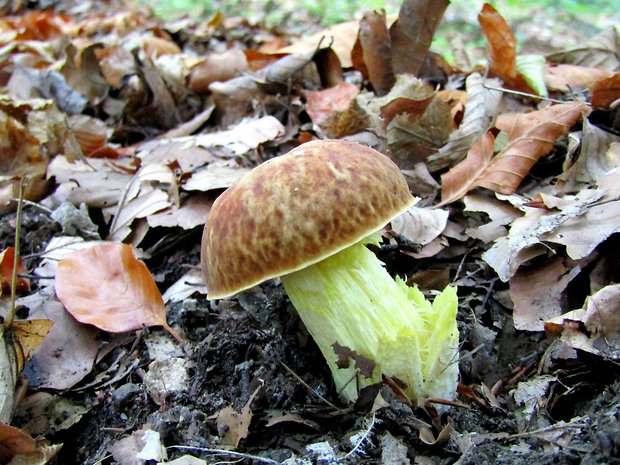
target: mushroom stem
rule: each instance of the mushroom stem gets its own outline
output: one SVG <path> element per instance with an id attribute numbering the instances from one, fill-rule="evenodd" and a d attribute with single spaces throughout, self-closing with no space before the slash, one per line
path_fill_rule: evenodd
<path id="1" fill-rule="evenodd" d="M 378 234 L 357 243 L 313 265 L 282 277 L 283 284 L 292 302 L 309 332 L 318 345 L 332 372 L 336 387 L 344 401 L 357 400 L 358 389 L 382 381 L 382 375 L 396 378 L 406 384 L 405 393 L 416 403 L 427 397 L 454 398 L 458 375 L 458 331 L 456 323 L 457 301 L 456 288 L 449 286 L 431 304 L 417 287 L 409 287 L 399 278 L 393 280 L 381 262 L 364 244 L 378 241 Z M 344 368 L 338 368 L 348 356 L 354 360 Z"/>

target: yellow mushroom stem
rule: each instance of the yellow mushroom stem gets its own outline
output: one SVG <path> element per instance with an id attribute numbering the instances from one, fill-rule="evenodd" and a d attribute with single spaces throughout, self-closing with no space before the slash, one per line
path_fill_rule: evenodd
<path id="1" fill-rule="evenodd" d="M 335 385 L 344 401 L 354 402 L 357 398 L 358 389 L 382 381 L 382 375 L 396 378 L 407 385 L 405 392 L 414 403 L 429 397 L 454 399 L 458 375 L 458 331 L 456 322 L 457 304 L 456 288 L 449 286 L 430 303 L 417 287 L 409 287 L 399 278 L 393 279 L 386 270 L 382 262 L 366 247 L 366 243 L 378 243 L 380 235 L 376 234 L 345 249 L 314 265 L 281 277 L 286 291 L 309 332 L 318 345 L 333 374 Z M 365 377 L 352 360 L 347 368 L 338 368 L 338 357 L 349 352 L 364 365 L 366 361 L 374 362 L 374 370 Z"/>

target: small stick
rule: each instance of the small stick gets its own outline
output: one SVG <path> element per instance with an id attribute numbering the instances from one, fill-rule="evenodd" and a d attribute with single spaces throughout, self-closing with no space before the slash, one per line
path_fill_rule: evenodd
<path id="1" fill-rule="evenodd" d="M 230 450 L 207 448 L 198 447 L 192 446 L 185 446 L 181 445 L 179 446 L 169 446 L 168 449 L 180 449 L 193 451 L 197 451 L 209 454 L 224 455 L 228 455 L 234 457 L 238 457 L 244 459 L 248 459 L 272 465 L 281 465 L 280 462 L 271 459 L 265 458 L 259 456 L 242 453 Z"/>
<path id="2" fill-rule="evenodd" d="M 24 185 L 23 178 L 20 178 L 19 183 L 19 192 L 17 208 L 15 232 L 14 255 L 11 283 L 11 295 L 8 313 L 5 322 L 5 327 L 10 329 L 15 319 L 16 310 L 15 306 L 17 286 L 20 243 L 21 225 L 22 210 L 25 186 Z"/>

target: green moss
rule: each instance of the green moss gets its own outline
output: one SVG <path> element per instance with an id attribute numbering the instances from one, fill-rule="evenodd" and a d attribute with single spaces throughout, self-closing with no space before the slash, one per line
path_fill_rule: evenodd
<path id="1" fill-rule="evenodd" d="M 415 402 L 427 397 L 453 398 L 458 376 L 458 333 L 456 323 L 457 300 L 455 287 L 447 287 L 431 304 L 417 288 L 408 286 L 400 279 L 394 280 L 374 254 L 364 245 L 367 240 L 356 244 L 308 268 L 282 277 L 286 291 L 311 335 L 317 343 L 332 371 L 336 387 L 345 401 L 354 401 L 357 397 L 357 389 L 381 381 L 383 375 L 397 378 L 409 385 L 405 393 Z M 354 351 L 360 361 L 371 361 L 376 364 L 370 376 L 365 376 L 356 368 L 352 362 L 348 368 L 337 368 L 338 355 L 334 350 L 334 344 Z"/>

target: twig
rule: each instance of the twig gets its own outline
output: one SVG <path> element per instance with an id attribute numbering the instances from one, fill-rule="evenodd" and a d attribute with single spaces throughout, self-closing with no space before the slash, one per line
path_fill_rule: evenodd
<path id="1" fill-rule="evenodd" d="M 486 84 L 486 82 L 482 84 L 486 89 L 500 91 L 506 93 L 522 96 L 535 99 L 549 101 L 549 102 L 563 104 L 568 102 L 555 99 L 525 92 L 513 90 L 502 87 L 498 87 Z"/>
<path id="2" fill-rule="evenodd" d="M 166 449 L 181 449 L 186 450 L 197 451 L 209 454 L 224 455 L 228 455 L 234 457 L 238 457 L 244 459 L 248 459 L 253 460 L 272 465 L 281 465 L 280 462 L 270 459 L 258 456 L 232 451 L 221 449 L 204 448 L 192 446 L 170 446 Z"/>
<path id="3" fill-rule="evenodd" d="M 19 183 L 19 193 L 17 207 L 15 233 L 14 252 L 14 256 L 11 283 L 11 295 L 8 313 L 5 322 L 5 327 L 10 329 L 15 319 L 16 310 L 15 306 L 17 286 L 19 257 L 21 228 L 21 222 L 23 202 L 24 192 L 24 185 L 23 178 L 20 178 Z"/>
<path id="4" fill-rule="evenodd" d="M 290 368 L 283 362 L 279 361 L 280 365 L 288 372 L 297 379 L 297 381 L 301 383 L 308 391 L 312 393 L 320 399 L 329 406 L 334 409 L 340 412 L 344 412 L 342 410 L 314 390 Z"/>

